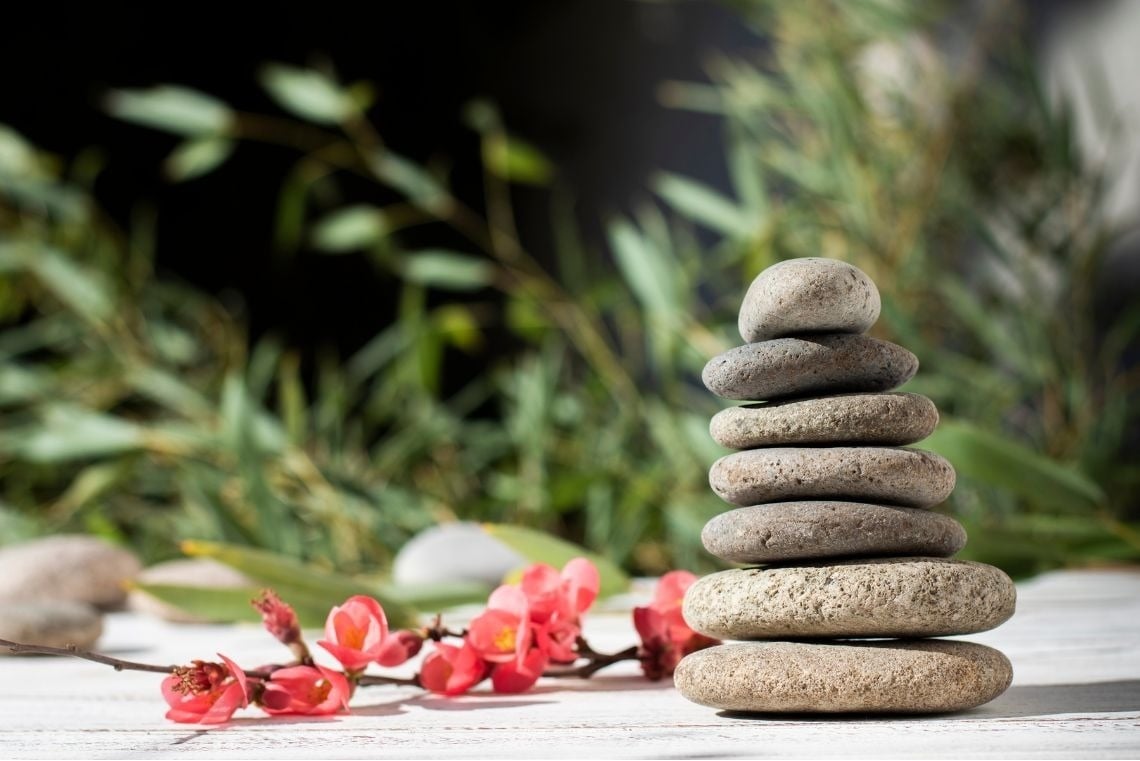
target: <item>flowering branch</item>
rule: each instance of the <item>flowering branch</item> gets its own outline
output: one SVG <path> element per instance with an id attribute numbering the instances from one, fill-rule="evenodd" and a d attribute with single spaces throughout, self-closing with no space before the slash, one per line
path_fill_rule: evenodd
<path id="1" fill-rule="evenodd" d="M 459 695 L 488 679 L 494 692 L 515 693 L 529 689 L 540 677 L 584 679 L 617 662 L 639 660 L 646 677 L 657 680 L 672 673 L 681 656 L 717 642 L 691 631 L 680 615 L 683 593 L 696 577 L 678 570 L 662 577 L 650 606 L 635 608 L 633 619 L 643 642 L 615 653 L 598 653 L 581 634 L 581 617 L 597 597 L 600 579 L 592 563 L 578 557 L 560 571 L 540 563 L 525 570 L 518 585 L 502 585 L 491 594 L 486 609 L 461 631 L 445 628 L 439 615 L 423 629 L 389 631 L 384 611 L 376 599 L 357 595 L 330 610 L 319 645 L 340 663 L 341 671 L 318 665 L 303 637 L 295 611 L 269 589 L 251 603 L 262 616 L 265 629 L 289 649 L 294 661 L 247 671 L 221 653 L 218 662 L 196 660 L 185 666 L 165 666 L 134 662 L 72 647 L 60 648 L 0 640 L 0 645 L 13 653 L 71 656 L 125 670 L 166 674 L 161 691 L 169 707 L 166 717 L 177 722 L 211 724 L 228 722 L 237 709 L 253 703 L 272 715 L 325 715 L 345 711 L 357 687 L 410 686 L 445 695 Z M 372 665 L 399 666 L 418 654 L 425 642 L 433 643 L 415 676 L 405 678 L 364 673 Z"/>

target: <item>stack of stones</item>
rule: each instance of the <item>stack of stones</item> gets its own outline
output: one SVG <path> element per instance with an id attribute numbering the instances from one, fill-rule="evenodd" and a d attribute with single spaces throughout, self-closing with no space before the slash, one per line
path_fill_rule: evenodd
<path id="1" fill-rule="evenodd" d="M 927 638 L 980 632 L 1001 624 L 1013 614 L 1016 593 L 1009 577 L 992 566 L 950 559 L 967 541 L 961 524 L 929 509 L 949 497 L 956 479 L 951 465 L 937 454 L 904 447 L 930 435 L 939 419 L 934 403 L 920 394 L 892 392 L 915 374 L 919 361 L 903 347 L 863 335 L 879 317 L 880 299 L 874 283 L 859 269 L 835 260 L 808 258 L 785 261 L 762 272 L 751 285 L 740 312 L 739 327 L 747 343 L 710 360 L 702 375 L 707 388 L 724 398 L 765 402 L 726 409 L 712 419 L 711 434 L 721 445 L 741 450 L 720 459 L 710 469 L 710 485 L 721 498 L 740 507 L 712 518 L 703 531 L 704 547 L 723 560 L 752 566 L 704 576 L 687 591 L 682 611 L 695 631 L 732 642 L 690 654 L 674 674 L 678 689 L 690 700 L 723 710 L 754 712 L 816 712 L 927 713 L 965 710 L 989 701 L 1007 689 L 1013 675 L 1008 658 L 994 649 L 970 642 Z"/>

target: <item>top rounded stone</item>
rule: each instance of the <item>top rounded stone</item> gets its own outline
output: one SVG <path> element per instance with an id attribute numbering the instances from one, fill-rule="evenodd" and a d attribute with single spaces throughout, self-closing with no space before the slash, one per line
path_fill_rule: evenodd
<path id="1" fill-rule="evenodd" d="M 783 261 L 767 268 L 754 279 L 747 292 L 739 313 L 738 326 L 743 339 L 749 343 L 808 333 L 862 333 L 869 329 L 880 316 L 881 300 L 877 287 L 865 273 L 846 262 L 818 257 L 806 257 Z"/>

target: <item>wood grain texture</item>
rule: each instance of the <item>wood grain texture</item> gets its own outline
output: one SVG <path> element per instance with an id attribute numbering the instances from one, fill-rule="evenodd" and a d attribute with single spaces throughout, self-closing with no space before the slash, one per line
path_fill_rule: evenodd
<path id="1" fill-rule="evenodd" d="M 456 699 L 437 698 L 409 688 L 371 688 L 356 697 L 353 714 L 310 722 L 269 719 L 250 709 L 228 726 L 208 730 L 167 722 L 155 675 L 115 672 L 92 663 L 41 658 L 0 659 L 0 755 L 6 758 L 355 758 L 378 757 L 419 758 L 605 757 L 610 758 L 756 757 L 933 758 L 1122 758 L 1140 755 L 1140 571 L 1071 571 L 1044 575 L 1019 585 L 1018 613 L 996 630 L 963 638 L 997 647 L 1014 663 L 1014 686 L 992 703 L 961 714 L 920 718 L 736 718 L 687 702 L 667 683 L 650 684 L 639 677 L 636 664 L 621 664 L 587 682 L 542 681 L 533 692 L 512 696 L 474 695 Z M 111 617 L 100 648 L 122 657 L 161 663 L 211 657 L 217 650 L 252 666 L 280 659 L 284 652 L 256 627 L 173 626 L 123 613 Z M 619 649 L 633 643 L 635 634 L 625 614 L 594 614 L 586 632 L 599 650 Z"/>

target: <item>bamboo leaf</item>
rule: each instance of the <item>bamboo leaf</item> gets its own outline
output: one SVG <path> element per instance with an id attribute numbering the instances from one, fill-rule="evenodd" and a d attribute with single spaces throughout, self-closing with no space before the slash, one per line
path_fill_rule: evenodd
<path id="1" fill-rule="evenodd" d="M 226 133 L 234 121 L 234 115 L 228 106 L 220 100 L 199 91 L 179 86 L 161 85 L 149 89 L 121 90 L 112 91 L 106 99 L 105 106 L 109 113 L 122 120 L 189 137 L 207 137 Z"/>
<path id="2" fill-rule="evenodd" d="M 623 592 L 629 587 L 629 578 L 618 566 L 608 559 L 574 544 L 537 530 L 515 525 L 501 524 L 482 524 L 486 532 L 520 554 L 529 561 L 544 563 L 560 568 L 573 558 L 583 557 L 596 565 L 601 578 L 601 596 L 607 596 Z"/>
<path id="3" fill-rule="evenodd" d="M 976 427 L 970 423 L 943 420 L 935 432 L 921 445 L 946 457 L 961 475 L 1010 491 L 1021 497 L 1038 504 L 1068 509 L 1093 507 L 1104 503 L 1105 496 L 1100 487 L 1080 472 L 1048 458 L 1016 441 Z"/>
<path id="4" fill-rule="evenodd" d="M 241 587 L 225 588 L 143 583 L 133 582 L 130 587 L 204 621 L 222 623 L 260 621 L 260 614 L 251 606 L 251 601 L 257 598 L 263 589 L 259 587 Z M 294 609 L 303 628 L 318 628 L 323 626 L 331 607 L 337 603 L 298 593 L 294 589 L 291 594 L 282 593 L 280 589 L 275 589 L 279 596 Z"/>
<path id="5" fill-rule="evenodd" d="M 611 244 L 619 269 L 631 291 L 649 312 L 666 321 L 675 321 L 680 301 L 679 290 L 675 274 L 670 268 L 671 264 L 659 250 L 628 221 L 620 219 L 610 225 L 609 230 Z"/>
<path id="6" fill-rule="evenodd" d="M 448 190 L 428 172 L 410 160 L 390 151 L 384 151 L 373 156 L 370 162 L 370 166 L 375 174 L 385 183 L 402 193 L 416 205 L 430 212 L 438 214 L 446 211 L 450 204 L 450 196 Z"/>
<path id="7" fill-rule="evenodd" d="M 196 557 L 209 557 L 230 566 L 274 590 L 286 600 L 290 594 L 296 593 L 326 600 L 329 607 L 340 604 L 344 599 L 354 595 L 367 595 L 377 598 L 384 608 L 390 624 L 395 628 L 414 625 L 415 615 L 409 604 L 390 598 L 374 583 L 320 569 L 300 561 L 265 550 L 226 544 L 189 540 L 182 543 L 182 549 L 185 554 Z"/>
<path id="8" fill-rule="evenodd" d="M 470 291 L 485 287 L 493 281 L 495 269 L 491 262 L 466 254 L 443 250 L 424 250 L 409 255 L 403 266 L 403 276 L 409 281 L 425 286 L 454 291 Z"/>
<path id="9" fill-rule="evenodd" d="M 656 192 L 680 213 L 711 229 L 729 236 L 744 237 L 753 234 L 756 229 L 755 220 L 731 200 L 708 186 L 691 179 L 663 172 L 656 176 L 654 184 Z"/>
<path id="10" fill-rule="evenodd" d="M 330 214 L 319 221 L 314 228 L 312 236 L 314 245 L 321 250 L 331 253 L 343 253 L 369 247 L 384 238 L 388 229 L 386 221 L 380 209 L 365 205 L 354 205 L 339 210 Z"/>
<path id="11" fill-rule="evenodd" d="M 16 455 L 31 462 L 52 463 L 118 454 L 143 448 L 146 442 L 146 431 L 140 426 L 109 415 L 93 412 L 69 405 L 52 405 L 45 411 L 43 426 L 29 429 L 13 439 L 12 445 Z"/>
<path id="12" fill-rule="evenodd" d="M 60 300 L 89 322 L 101 323 L 107 320 L 115 310 L 115 300 L 109 285 L 102 274 L 79 266 L 64 253 L 51 249 L 41 248 L 30 257 L 30 266 L 38 280 Z"/>
<path id="13" fill-rule="evenodd" d="M 196 139 L 182 143 L 164 161 L 164 170 L 168 178 L 174 181 L 185 181 L 206 175 L 221 166 L 233 153 L 234 144 L 231 140 L 215 137 Z"/>
<path id="14" fill-rule="evenodd" d="M 501 134 L 497 134 L 488 137 L 485 142 L 483 156 L 486 167 L 492 174 L 506 181 L 524 184 L 539 185 L 549 185 L 554 173 L 553 164 L 535 147 L 521 140 Z"/>
<path id="15" fill-rule="evenodd" d="M 342 123 L 355 111 L 355 105 L 350 95 L 334 80 L 315 70 L 297 68 L 280 64 L 272 64 L 264 67 L 260 75 L 261 84 L 280 106 L 296 116 L 318 124 L 333 125 Z"/>

